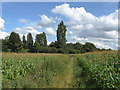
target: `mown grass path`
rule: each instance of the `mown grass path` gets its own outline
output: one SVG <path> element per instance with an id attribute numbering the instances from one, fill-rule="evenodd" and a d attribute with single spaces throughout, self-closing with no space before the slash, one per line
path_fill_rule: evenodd
<path id="1" fill-rule="evenodd" d="M 57 81 L 59 81 L 55 87 L 56 88 L 70 88 L 72 83 L 73 77 L 73 57 L 72 59 L 71 57 L 70 62 L 67 67 L 63 74 L 58 77 L 59 80 Z"/>

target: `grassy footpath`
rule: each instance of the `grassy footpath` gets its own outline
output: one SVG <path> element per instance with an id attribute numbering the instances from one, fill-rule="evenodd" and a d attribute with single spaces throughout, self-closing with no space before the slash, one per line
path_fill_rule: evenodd
<path id="1" fill-rule="evenodd" d="M 2 68 L 3 76 L 3 84 L 2 82 L 3 88 L 71 88 L 69 87 L 78 88 L 94 88 L 98 87 L 105 88 L 116 88 L 120 87 L 119 75 L 120 72 L 119 61 L 118 53 L 116 52 L 110 51 L 112 52 L 96 52 L 83 54 L 79 54 L 71 55 L 73 54 L 68 55 L 58 54 L 42 54 L 20 53 L 3 53 L 3 58 L 2 62 L 3 62 Z"/>

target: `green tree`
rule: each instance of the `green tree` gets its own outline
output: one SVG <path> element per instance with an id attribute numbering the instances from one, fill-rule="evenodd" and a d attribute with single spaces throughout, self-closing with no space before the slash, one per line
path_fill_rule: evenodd
<path id="1" fill-rule="evenodd" d="M 14 32 L 13 31 L 10 35 L 8 42 L 8 46 L 10 50 L 11 49 L 12 52 L 19 52 L 23 47 L 23 45 L 20 39 L 19 34 L 18 34 Z"/>
<path id="2" fill-rule="evenodd" d="M 84 46 L 85 51 L 87 52 L 96 51 L 97 50 L 96 46 L 92 43 L 88 42 L 86 42 Z"/>
<path id="3" fill-rule="evenodd" d="M 58 42 L 56 41 L 54 42 L 50 42 L 52 43 L 48 46 L 51 47 L 59 48 Z"/>
<path id="4" fill-rule="evenodd" d="M 73 44 L 74 49 L 78 50 L 82 53 L 86 52 L 85 51 L 83 45 L 81 43 L 77 42 L 78 43 Z"/>
<path id="5" fill-rule="evenodd" d="M 5 37 L 5 39 L 2 39 L 1 43 L 2 41 L 2 50 L 3 52 L 7 52 L 11 50 L 8 48 L 8 46 L 9 36 Z"/>
<path id="6" fill-rule="evenodd" d="M 32 33 L 28 33 L 27 38 L 27 43 L 26 41 L 27 47 L 31 53 L 33 50 L 33 38 L 31 34 Z"/>
<path id="7" fill-rule="evenodd" d="M 47 46 L 46 34 L 44 32 L 40 34 L 37 34 L 36 37 L 36 41 L 42 46 Z"/>
<path id="8" fill-rule="evenodd" d="M 27 42 L 25 38 L 25 36 L 24 34 L 22 39 L 24 40 L 22 40 L 23 44 L 23 48 L 27 49 L 25 48 L 27 48 L 26 44 Z"/>
<path id="9" fill-rule="evenodd" d="M 39 50 L 40 44 L 36 41 L 35 40 L 34 47 L 34 52 L 39 52 Z"/>
<path id="10" fill-rule="evenodd" d="M 63 22 L 62 20 L 58 26 L 57 31 L 57 40 L 59 48 L 64 47 L 66 43 L 66 40 L 67 42 L 65 35 L 66 37 L 66 31 L 67 31 L 66 27 Z"/>

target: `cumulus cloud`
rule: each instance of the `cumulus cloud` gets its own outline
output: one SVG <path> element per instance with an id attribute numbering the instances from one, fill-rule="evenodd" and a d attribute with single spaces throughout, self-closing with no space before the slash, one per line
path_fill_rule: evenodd
<path id="1" fill-rule="evenodd" d="M 41 20 L 39 21 L 37 25 L 43 26 L 47 26 L 52 25 L 53 26 L 56 22 L 54 19 L 54 18 L 46 16 L 47 15 L 40 15 Z"/>
<path id="2" fill-rule="evenodd" d="M 41 29 L 42 27 L 43 26 L 39 26 L 35 25 L 35 26 L 32 27 L 36 29 Z"/>
<path id="3" fill-rule="evenodd" d="M 45 28 L 45 33 L 48 35 L 56 35 L 56 30 L 55 32 L 52 28 L 48 27 L 49 28 Z"/>
<path id="4" fill-rule="evenodd" d="M 114 48 L 114 49 L 118 47 L 115 47 L 117 43 L 118 39 L 118 10 L 117 10 L 114 12 L 108 15 L 99 17 L 94 16 L 93 14 L 86 11 L 84 7 L 70 7 L 70 4 L 65 3 L 60 5 L 59 5 L 52 9 L 52 12 L 56 14 L 59 14 L 65 17 L 66 18 L 67 18 L 66 24 L 68 29 L 67 34 L 70 35 L 66 38 L 68 38 L 68 42 L 73 42 L 78 41 L 82 43 L 89 42 L 87 41 L 94 42 L 97 47 L 101 48 L 105 47 L 103 48 Z M 70 33 L 71 32 L 73 33 Z M 114 44 L 111 44 L 112 43 Z"/>
<path id="5" fill-rule="evenodd" d="M 0 30 L 3 30 L 4 28 L 4 26 L 5 20 L 0 17 Z"/>
<path id="6" fill-rule="evenodd" d="M 0 31 L 0 39 L 4 39 L 5 37 L 9 36 L 9 33 Z"/>
<path id="7" fill-rule="evenodd" d="M 0 17 L 0 39 L 4 39 L 5 37 L 9 36 L 9 33 L 2 31 L 4 28 L 4 26 L 5 20 Z"/>
<path id="8" fill-rule="evenodd" d="M 13 31 L 19 34 L 22 39 L 23 34 L 24 35 L 27 36 L 28 33 L 31 33 L 33 37 L 33 40 L 35 40 L 36 33 L 37 34 L 39 34 L 42 33 L 38 31 L 32 27 L 25 27 L 21 28 L 17 28 L 13 29 Z"/>
<path id="9" fill-rule="evenodd" d="M 34 34 L 38 34 L 41 33 L 32 27 L 24 27 L 22 28 L 17 28 L 13 29 L 13 31 L 18 33 L 21 34 L 25 34 L 30 33 Z"/>
<path id="10" fill-rule="evenodd" d="M 29 22 L 25 19 L 19 19 L 19 22 L 22 23 L 26 23 Z"/>
<path id="11" fill-rule="evenodd" d="M 71 20 L 72 21 L 67 22 L 67 24 L 71 26 L 72 25 L 79 24 L 77 23 L 81 24 L 79 23 L 86 24 L 87 21 L 88 23 L 92 21 L 95 21 L 95 19 L 98 19 L 90 13 L 87 13 L 85 9 L 83 8 L 85 7 L 79 7 L 81 8 L 75 7 L 77 8 L 71 7 L 69 6 L 71 5 L 64 3 L 66 4 L 64 4 L 57 6 L 53 9 L 52 10 L 53 13 L 60 14 Z"/>

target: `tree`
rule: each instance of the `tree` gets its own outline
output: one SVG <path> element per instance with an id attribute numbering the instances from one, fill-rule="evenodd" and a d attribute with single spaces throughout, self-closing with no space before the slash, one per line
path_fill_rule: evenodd
<path id="1" fill-rule="evenodd" d="M 66 31 L 67 31 L 66 27 L 63 22 L 62 20 L 58 26 L 57 31 L 57 40 L 59 48 L 64 47 L 66 43 L 66 40 L 67 42 L 65 35 L 66 37 Z"/>
<path id="2" fill-rule="evenodd" d="M 51 47 L 59 48 L 58 42 L 56 41 L 54 42 L 50 42 L 52 43 L 48 46 Z"/>
<path id="3" fill-rule="evenodd" d="M 87 42 L 86 42 L 84 46 L 85 51 L 87 52 L 96 51 L 97 49 L 93 43 Z"/>
<path id="4" fill-rule="evenodd" d="M 85 51 L 83 45 L 81 43 L 77 42 L 78 43 L 73 44 L 74 49 L 78 50 L 82 53 L 86 52 Z"/>
<path id="5" fill-rule="evenodd" d="M 11 50 L 8 48 L 8 46 L 9 36 L 5 37 L 5 39 L 2 39 L 1 43 L 2 41 L 2 50 L 3 52 L 7 52 Z"/>
<path id="6" fill-rule="evenodd" d="M 24 34 L 22 40 L 23 38 L 23 48 L 27 49 L 25 48 L 27 48 L 26 43 L 28 41 L 25 40 L 25 36 Z"/>
<path id="7" fill-rule="evenodd" d="M 31 53 L 33 50 L 33 38 L 31 34 L 32 33 L 28 33 L 27 38 L 27 43 L 26 41 L 27 47 Z"/>
<path id="8" fill-rule="evenodd" d="M 40 34 L 37 34 L 36 37 L 36 41 L 42 46 L 47 46 L 46 34 L 44 32 Z"/>
<path id="9" fill-rule="evenodd" d="M 11 49 L 12 52 L 19 52 L 23 47 L 23 45 L 20 39 L 19 34 L 18 34 L 14 32 L 13 31 L 10 35 L 8 42 L 8 46 L 10 50 Z"/>
<path id="10" fill-rule="evenodd" d="M 34 52 L 39 52 L 39 50 L 40 44 L 36 41 L 35 40 L 34 47 Z"/>

